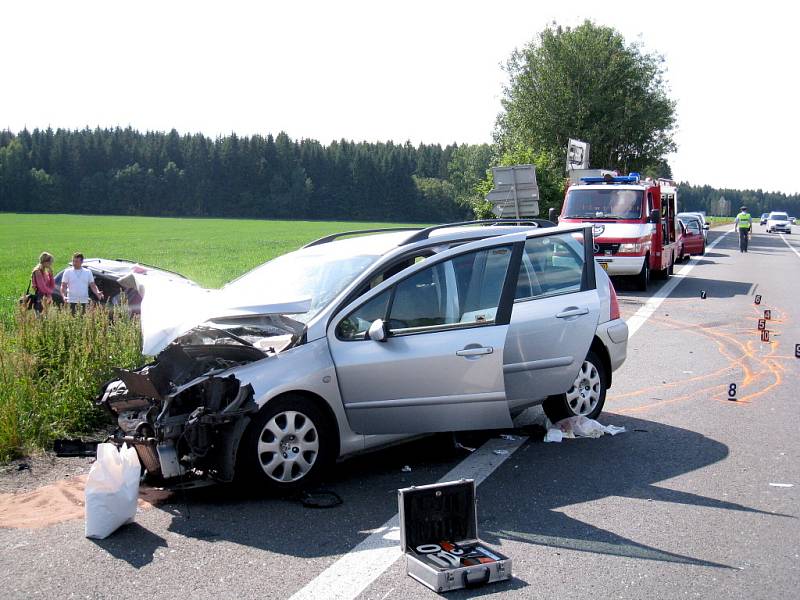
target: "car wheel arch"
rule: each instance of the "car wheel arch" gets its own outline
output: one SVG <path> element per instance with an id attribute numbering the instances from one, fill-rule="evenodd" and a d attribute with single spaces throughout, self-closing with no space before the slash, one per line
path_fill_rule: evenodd
<path id="1" fill-rule="evenodd" d="M 262 403 L 259 403 L 259 412 L 267 410 L 275 403 L 287 397 L 303 397 L 314 403 L 317 407 L 321 409 L 327 418 L 335 434 L 335 449 L 337 458 L 340 452 L 340 425 L 336 415 L 333 409 L 327 401 L 323 397 L 316 393 L 305 389 L 291 389 L 282 391 Z"/>
<path id="2" fill-rule="evenodd" d="M 590 347 L 590 351 L 593 351 L 602 361 L 607 375 L 606 388 L 609 389 L 612 384 L 612 372 L 610 356 L 608 351 L 605 345 L 599 337 L 595 336 Z"/>

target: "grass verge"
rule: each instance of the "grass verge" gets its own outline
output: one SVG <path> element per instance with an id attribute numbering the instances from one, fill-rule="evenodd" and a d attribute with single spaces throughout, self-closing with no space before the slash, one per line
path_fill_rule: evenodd
<path id="1" fill-rule="evenodd" d="M 103 307 L 96 307 L 81 315 L 71 315 L 69 311 L 51 308 L 39 316 L 33 311 L 17 310 L 12 323 L 0 325 L 0 461 L 6 461 L 35 449 L 47 448 L 56 438 L 90 432 L 105 420 L 105 413 L 93 405 L 92 401 L 102 383 L 113 376 L 113 367 L 131 368 L 142 364 L 140 328 L 137 321 L 118 309 L 113 314 Z"/>

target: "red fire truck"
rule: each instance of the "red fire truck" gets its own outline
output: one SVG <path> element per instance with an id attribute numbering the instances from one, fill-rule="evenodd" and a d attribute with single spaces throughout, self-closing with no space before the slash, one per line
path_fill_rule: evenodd
<path id="1" fill-rule="evenodd" d="M 595 259 L 611 276 L 634 276 L 639 290 L 646 290 L 651 277 L 666 279 L 672 274 L 678 251 L 677 236 L 677 186 L 674 181 L 663 179 L 642 179 L 637 172 L 622 177 L 609 172 L 596 171 L 583 177 L 575 177 L 567 190 L 559 219 L 561 223 L 589 222 L 593 224 Z"/>

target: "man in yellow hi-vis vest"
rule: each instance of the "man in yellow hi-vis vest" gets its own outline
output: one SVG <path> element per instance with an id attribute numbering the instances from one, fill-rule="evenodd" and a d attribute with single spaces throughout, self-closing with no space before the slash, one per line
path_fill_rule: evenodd
<path id="1" fill-rule="evenodd" d="M 748 239 L 752 226 L 752 217 L 747 211 L 747 207 L 741 206 L 740 213 L 736 216 L 735 223 L 735 230 L 738 230 L 740 245 L 740 252 L 748 252 Z"/>

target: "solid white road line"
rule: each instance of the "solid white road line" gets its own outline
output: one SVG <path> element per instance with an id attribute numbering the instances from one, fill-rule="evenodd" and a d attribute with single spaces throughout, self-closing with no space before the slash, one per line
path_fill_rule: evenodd
<path id="1" fill-rule="evenodd" d="M 396 514 L 355 547 L 340 558 L 314 579 L 292 596 L 289 600 L 353 599 L 395 562 L 401 556 L 400 545 L 399 516 Z M 466 478 L 475 480 L 476 485 L 480 484 L 496 469 L 527 441 L 528 437 L 520 436 L 515 440 L 491 439 L 442 477 L 439 482 L 451 481 Z"/>
<path id="2" fill-rule="evenodd" d="M 781 233 L 780 236 L 789 248 L 799 257 L 800 257 L 800 253 L 795 247 L 790 244 L 788 240 L 785 236 L 785 234 Z"/>
<path id="3" fill-rule="evenodd" d="M 635 334 L 652 314 L 657 310 L 660 305 L 673 291 L 697 264 L 695 257 L 692 257 L 689 262 L 673 275 L 667 283 L 655 294 L 648 299 L 645 303 L 627 322 L 629 333 L 629 339 Z M 706 247 L 706 251 L 711 250 L 732 230 L 728 230 Z"/>

